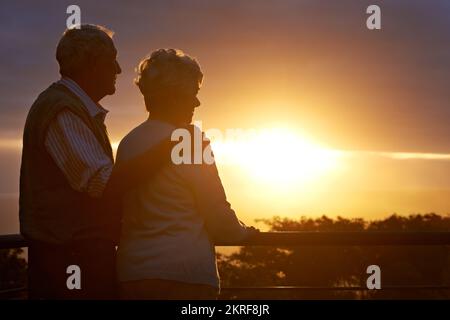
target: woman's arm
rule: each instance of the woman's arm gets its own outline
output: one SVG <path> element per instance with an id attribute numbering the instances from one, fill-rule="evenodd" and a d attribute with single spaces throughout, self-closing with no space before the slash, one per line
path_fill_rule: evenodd
<path id="1" fill-rule="evenodd" d="M 200 164 L 195 164 L 187 165 L 188 178 L 189 184 L 192 189 L 200 214 L 204 217 L 207 230 L 211 237 L 216 241 L 241 241 L 259 231 L 252 227 L 248 227 L 239 220 L 235 212 L 228 201 L 215 163 L 211 164 L 204 163 Z M 209 143 L 205 143 L 203 148 L 207 147 Z"/>

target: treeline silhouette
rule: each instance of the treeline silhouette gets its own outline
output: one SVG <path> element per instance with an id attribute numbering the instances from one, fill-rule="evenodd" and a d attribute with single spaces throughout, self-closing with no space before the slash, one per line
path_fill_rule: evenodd
<path id="1" fill-rule="evenodd" d="M 346 290 L 267 290 L 241 290 L 235 291 L 223 290 L 222 298 L 310 299 L 363 298 L 375 299 L 379 298 L 388 299 L 402 298 L 407 299 L 421 298 L 426 299 L 450 299 L 450 290 L 431 290 L 427 289 L 413 290 L 385 290 L 390 286 L 450 286 L 450 246 L 299 246 L 293 247 L 267 246 L 248 246 L 239 248 L 236 252 L 229 255 L 218 254 L 218 264 L 221 277 L 222 287 L 254 287 L 277 286 L 326 287 L 361 286 L 365 288 L 367 277 L 366 270 L 369 265 L 378 265 L 381 269 L 381 290 L 362 291 Z M 298 220 L 276 217 L 260 221 L 264 222 L 271 231 L 450 231 L 450 217 L 432 213 L 424 215 L 418 214 L 403 216 L 393 215 L 385 219 L 373 221 L 367 221 L 361 218 L 349 219 L 340 217 L 333 219 L 324 216 L 317 219 L 303 217 Z M 22 249 L 0 250 L 0 290 L 22 287 L 26 286 L 26 262 Z"/>
<path id="2" fill-rule="evenodd" d="M 24 253 L 23 249 L 4 249 L 0 251 L 0 290 L 6 290 L 10 289 L 19 288 L 26 286 L 27 278 L 27 263 L 24 257 Z M 1 295 L 0 299 L 3 298 Z"/>
<path id="3" fill-rule="evenodd" d="M 219 255 L 218 261 L 223 287 L 295 286 L 308 287 L 329 287 L 360 286 L 366 288 L 366 281 L 368 277 L 366 270 L 369 265 L 378 265 L 381 269 L 381 285 L 385 290 L 358 291 L 348 290 L 266 290 L 224 292 L 223 296 L 227 298 L 262 298 L 297 299 L 376 298 L 390 299 L 401 298 L 409 299 L 418 298 L 429 299 L 450 298 L 450 290 L 410 290 L 390 290 L 389 286 L 450 286 L 450 246 L 313 246 L 279 247 L 247 246 L 230 255 Z M 393 215 L 385 219 L 374 221 L 367 221 L 361 218 L 353 219 L 339 218 L 333 219 L 324 216 L 316 219 L 302 217 L 298 220 L 276 217 L 269 220 L 260 220 L 270 227 L 270 231 L 427 231 L 450 231 L 450 217 L 431 213 L 426 215 L 417 214 L 406 216 Z"/>

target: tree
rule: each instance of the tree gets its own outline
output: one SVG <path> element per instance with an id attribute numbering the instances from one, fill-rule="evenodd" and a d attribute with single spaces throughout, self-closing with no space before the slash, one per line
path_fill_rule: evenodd
<path id="1" fill-rule="evenodd" d="M 250 246 L 240 248 L 238 252 L 228 256 L 220 255 L 218 261 L 223 287 L 256 286 L 303 286 L 314 287 L 357 286 L 366 287 L 367 267 L 374 264 L 380 266 L 382 274 L 382 288 L 388 286 L 429 286 L 450 285 L 450 250 L 448 246 L 377 246 L 373 247 L 353 246 L 340 246 L 324 247 L 312 246 L 282 247 L 264 247 Z M 399 216 L 395 214 L 385 219 L 369 222 L 362 219 L 347 219 L 343 218 L 331 219 L 325 216 L 315 219 L 302 217 L 298 221 L 278 217 L 262 221 L 269 226 L 271 231 L 450 231 L 450 218 L 431 213 L 424 215 Z M 336 291 L 314 290 L 308 294 L 304 292 L 291 292 L 273 291 L 271 296 L 264 296 L 262 292 L 252 292 L 240 297 L 247 298 L 374 298 L 449 298 L 449 291 L 413 290 L 396 291 L 388 290 L 358 291 Z"/>

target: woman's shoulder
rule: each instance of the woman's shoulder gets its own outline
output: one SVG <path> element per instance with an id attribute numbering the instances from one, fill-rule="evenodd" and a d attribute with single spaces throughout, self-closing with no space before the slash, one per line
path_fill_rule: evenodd
<path id="1" fill-rule="evenodd" d="M 117 151 L 117 161 L 127 160 L 140 154 L 157 144 L 164 139 L 169 138 L 174 128 L 172 125 L 159 121 L 151 120 L 147 120 L 131 130 L 120 142 Z"/>

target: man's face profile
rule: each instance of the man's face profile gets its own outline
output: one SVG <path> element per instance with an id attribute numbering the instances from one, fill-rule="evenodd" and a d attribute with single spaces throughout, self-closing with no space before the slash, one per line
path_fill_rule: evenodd
<path id="1" fill-rule="evenodd" d="M 121 68 L 117 60 L 117 52 L 111 40 L 111 48 L 101 56 L 96 59 L 91 70 L 91 75 L 96 81 L 99 90 L 106 95 L 111 95 L 115 93 L 116 89 L 116 83 L 117 75 L 121 73 Z"/>

